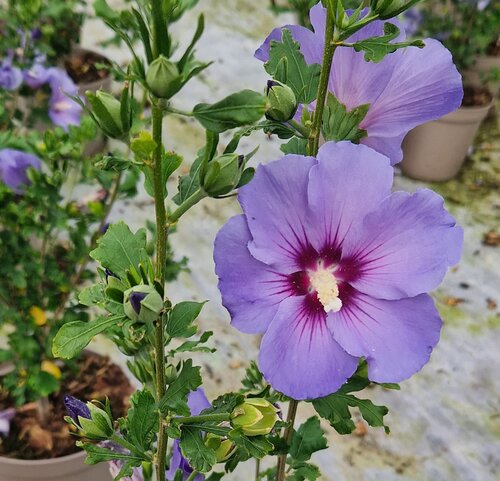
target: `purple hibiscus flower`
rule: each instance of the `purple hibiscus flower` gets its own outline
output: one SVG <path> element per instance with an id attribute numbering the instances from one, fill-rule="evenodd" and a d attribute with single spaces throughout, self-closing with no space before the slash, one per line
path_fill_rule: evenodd
<path id="1" fill-rule="evenodd" d="M 13 65 L 13 57 L 11 53 L 7 58 L 5 58 L 0 66 L 0 88 L 11 91 L 17 89 L 21 86 L 23 79 L 22 71 Z"/>
<path id="2" fill-rule="evenodd" d="M 443 207 L 443 198 L 425 188 L 413 194 L 398 192 L 391 194 L 393 171 L 388 158 L 363 145 L 327 142 L 320 150 L 317 158 L 289 155 L 266 166 L 260 166 L 252 182 L 240 190 L 239 199 L 244 214 L 231 218 L 216 237 L 214 257 L 223 303 L 230 313 L 233 326 L 246 333 L 263 333 L 258 366 L 274 388 L 295 399 L 313 399 L 335 392 L 356 370 L 359 358 L 366 357 L 370 379 L 377 382 L 400 382 L 420 370 L 427 361 L 439 338 L 442 322 L 428 293 L 440 283 L 448 267 L 458 262 L 461 253 L 463 232 Z"/>
<path id="3" fill-rule="evenodd" d="M 188 460 L 182 456 L 179 441 L 175 439 L 172 449 L 172 457 L 171 457 L 169 470 L 167 471 L 166 476 L 169 481 L 173 480 L 177 471 L 181 470 L 183 474 L 183 480 L 186 481 L 188 477 L 192 474 L 193 470 L 189 464 Z M 202 388 L 200 388 L 195 391 L 191 392 L 188 399 L 188 405 L 193 416 L 197 415 L 206 408 L 210 407 L 210 403 L 206 397 Z M 202 474 L 198 474 L 193 481 L 203 481 L 204 477 Z"/>
<path id="4" fill-rule="evenodd" d="M 7 148 L 0 150 L 0 180 L 8 187 L 17 194 L 22 194 L 25 186 L 29 183 L 27 172 L 28 168 L 33 168 L 40 171 L 41 166 L 41 162 L 39 158 L 34 155 L 14 149 Z"/>
<path id="5" fill-rule="evenodd" d="M 446 114 L 455 110 L 460 106 L 463 94 L 461 77 L 454 65 L 450 52 L 437 41 L 432 39 L 425 39 L 425 49 L 411 48 L 403 49 L 387 56 L 378 64 L 365 62 L 363 52 L 355 52 L 353 48 L 338 48 L 335 53 L 329 85 L 329 89 L 349 110 L 364 104 L 371 104 L 367 114 L 360 125 L 369 135 L 360 141 L 390 158 L 392 165 L 402 160 L 401 143 L 408 131 L 425 122 L 439 118 Z M 290 25 L 283 27 L 290 30 L 294 39 L 299 42 L 301 51 L 307 63 L 321 63 L 326 19 L 326 10 L 319 4 L 311 9 L 310 16 L 314 32 L 300 26 Z M 370 37 L 382 35 L 384 22 L 376 21 L 359 30 L 346 41 L 353 42 Z M 281 27 L 272 32 L 255 54 L 259 60 L 268 61 L 270 45 L 272 40 L 281 41 Z M 403 30 L 398 41 L 404 40 L 405 36 Z M 397 24 L 395 20 L 390 21 Z"/>
<path id="6" fill-rule="evenodd" d="M 82 107 L 67 95 L 74 96 L 78 94 L 78 87 L 64 70 L 57 68 L 49 68 L 49 81 L 52 91 L 52 95 L 50 101 L 50 105 L 49 116 L 54 124 L 61 127 L 66 131 L 70 125 L 79 125 L 82 112 Z"/>
<path id="7" fill-rule="evenodd" d="M 51 73 L 51 69 L 45 66 L 46 56 L 40 56 L 35 59 L 33 64 L 30 69 L 24 71 L 23 74 L 24 81 L 26 85 L 33 89 L 38 89 L 49 81 Z"/>
<path id="8" fill-rule="evenodd" d="M 76 424 L 80 426 L 79 416 L 86 419 L 91 419 L 91 414 L 89 409 L 86 403 L 70 395 L 66 395 L 64 398 L 64 403 L 66 410 L 68 414 L 73 420 Z"/>
<path id="9" fill-rule="evenodd" d="M 7 437 L 9 435 L 10 429 L 10 422 L 15 416 L 16 411 L 12 408 L 11 408 L 1 411 L 0 412 L 0 435 Z"/>

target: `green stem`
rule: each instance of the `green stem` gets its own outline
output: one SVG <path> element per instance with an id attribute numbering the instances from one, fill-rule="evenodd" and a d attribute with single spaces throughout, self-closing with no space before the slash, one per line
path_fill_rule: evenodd
<path id="1" fill-rule="evenodd" d="M 260 481 L 260 475 L 261 461 L 260 459 L 256 459 L 255 470 L 255 481 Z"/>
<path id="2" fill-rule="evenodd" d="M 192 117 L 194 116 L 193 112 L 190 112 L 175 108 L 171 106 L 167 106 L 165 110 L 166 112 L 184 116 Z"/>
<path id="3" fill-rule="evenodd" d="M 157 233 L 155 275 L 162 288 L 165 284 L 165 278 L 167 247 L 167 233 L 166 214 L 162 168 L 162 161 L 163 141 L 162 137 L 163 117 L 163 110 L 155 104 L 152 111 L 153 139 L 156 144 L 153 159 L 154 193 Z M 166 384 L 165 380 L 164 325 L 164 319 L 161 315 L 156 322 L 155 337 L 155 362 L 156 392 L 157 402 L 162 399 L 165 393 Z M 168 438 L 161 413 L 158 413 L 159 421 L 158 443 L 156 461 L 156 481 L 165 481 L 166 461 L 166 453 Z"/>
<path id="4" fill-rule="evenodd" d="M 290 120 L 288 123 L 298 132 L 306 139 L 308 139 L 311 133 L 310 129 L 309 128 L 304 126 L 298 122 L 294 120 Z"/>
<path id="5" fill-rule="evenodd" d="M 192 472 L 189 476 L 186 481 L 193 481 L 196 477 L 199 473 L 200 475 L 199 471 L 196 471 L 196 470 Z"/>
<path id="6" fill-rule="evenodd" d="M 136 453 L 141 455 L 143 456 L 146 454 L 141 451 L 138 451 L 136 447 L 135 446 L 116 434 L 115 434 L 109 439 L 112 441 L 128 450 L 132 453 Z"/>
<path id="7" fill-rule="evenodd" d="M 185 213 L 192 207 L 208 195 L 201 189 L 199 189 L 185 200 L 173 213 L 168 216 L 168 223 L 173 224 L 179 220 L 181 216 Z"/>
<path id="8" fill-rule="evenodd" d="M 231 414 L 229 413 L 223 413 L 219 414 L 212 414 L 202 415 L 187 417 L 180 417 L 174 419 L 177 424 L 193 424 L 209 422 L 222 422 L 230 420 Z"/>
<path id="9" fill-rule="evenodd" d="M 283 438 L 287 445 L 289 445 L 292 437 L 294 424 L 298 406 L 298 401 L 292 399 L 289 404 L 287 419 L 288 426 L 285 430 Z M 279 456 L 278 460 L 276 481 L 285 481 L 285 474 L 287 454 L 286 453 Z"/>
<path id="10" fill-rule="evenodd" d="M 325 103 L 328 91 L 328 85 L 334 54 L 336 47 L 334 40 L 334 33 L 335 29 L 334 22 L 334 13 L 332 4 L 328 1 L 325 35 L 325 44 L 322 65 L 318 90 L 316 109 L 313 116 L 311 132 L 309 139 L 308 154 L 315 157 L 319 149 L 319 144 L 321 132 L 321 126 Z"/>

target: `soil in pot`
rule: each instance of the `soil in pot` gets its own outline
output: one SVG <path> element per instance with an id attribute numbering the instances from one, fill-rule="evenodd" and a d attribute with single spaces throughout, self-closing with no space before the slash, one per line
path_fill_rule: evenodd
<path id="1" fill-rule="evenodd" d="M 128 409 L 129 398 L 133 391 L 131 384 L 122 369 L 107 358 L 91 352 L 85 352 L 78 364 L 76 372 L 66 372 L 62 383 L 60 392 L 49 396 L 49 415 L 43 424 L 40 420 L 36 403 L 27 404 L 17 409 L 16 415 L 11 422 L 11 428 L 9 436 L 5 440 L 0 439 L 0 455 L 12 458 L 35 460 L 56 458 L 80 451 L 75 445 L 76 438 L 71 434 L 69 425 L 63 419 L 67 414 L 63 402 L 64 396 L 68 394 L 85 401 L 95 399 L 103 401 L 108 397 L 110 402 L 114 418 L 123 417 Z M 0 411 L 12 406 L 7 393 L 0 392 Z"/>
<path id="2" fill-rule="evenodd" d="M 105 57 L 95 52 L 83 49 L 79 50 L 77 49 L 68 56 L 65 61 L 65 68 L 69 75 L 75 83 L 79 85 L 84 84 L 89 84 L 106 80 L 109 76 L 109 72 L 107 68 L 102 68 L 102 66 L 109 66 L 110 64 L 109 60 Z"/>
<path id="3" fill-rule="evenodd" d="M 491 95 L 486 89 L 478 88 L 465 88 L 462 106 L 456 111 L 446 115 L 438 120 L 426 123 L 415 128 L 407 134 L 402 145 L 403 151 L 403 159 L 400 166 L 404 174 L 417 180 L 432 181 L 447 181 L 454 177 L 459 171 L 473 142 L 479 127 L 493 104 Z"/>

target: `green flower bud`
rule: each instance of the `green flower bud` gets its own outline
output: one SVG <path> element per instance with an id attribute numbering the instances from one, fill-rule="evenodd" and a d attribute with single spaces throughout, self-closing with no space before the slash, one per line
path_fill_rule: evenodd
<path id="1" fill-rule="evenodd" d="M 205 191 L 209 196 L 215 197 L 228 194 L 238 186 L 245 166 L 244 157 L 236 154 L 226 154 L 211 161 L 208 165 L 207 170 L 202 183 Z"/>
<path id="2" fill-rule="evenodd" d="M 242 432 L 248 436 L 266 435 L 271 432 L 278 419 L 277 409 L 269 402 L 262 398 L 247 398 L 245 402 L 239 405 L 233 410 L 231 424 L 236 428 L 242 428 Z"/>
<path id="3" fill-rule="evenodd" d="M 372 11 L 377 14 L 380 19 L 383 20 L 389 19 L 395 17 L 415 4 L 419 0 L 371 0 L 370 5 Z"/>
<path id="4" fill-rule="evenodd" d="M 153 286 L 147 285 L 137 285 L 124 292 L 124 307 L 125 313 L 131 320 L 147 323 L 152 323 L 158 318 L 163 308 L 163 299 Z"/>
<path id="5" fill-rule="evenodd" d="M 266 94 L 269 101 L 269 107 L 265 114 L 268 119 L 277 121 L 278 122 L 285 122 L 293 118 L 297 110 L 298 106 L 295 95 L 291 88 L 275 80 L 269 80 L 267 84 Z"/>
<path id="6" fill-rule="evenodd" d="M 180 74 L 176 65 L 165 57 L 164 56 L 160 56 L 150 64 L 146 74 L 146 81 L 149 89 L 153 95 L 159 98 L 168 99 L 180 90 L 182 81 Z"/>
<path id="7" fill-rule="evenodd" d="M 236 450 L 236 445 L 230 440 L 216 435 L 211 433 L 207 433 L 205 440 L 205 444 L 211 449 L 215 451 L 216 455 L 217 462 L 220 463 L 227 461 L 234 453 Z"/>
<path id="8" fill-rule="evenodd" d="M 176 380 L 178 376 L 176 368 L 172 365 L 168 365 L 165 370 L 165 380 L 167 384 L 170 384 Z"/>
<path id="9" fill-rule="evenodd" d="M 121 102 L 112 95 L 99 89 L 96 93 L 90 91 L 86 92 L 86 96 L 91 108 L 91 113 L 95 121 L 104 133 L 109 137 L 117 139 L 121 139 L 127 136 L 131 126 L 129 125 L 124 125 L 122 121 Z"/>

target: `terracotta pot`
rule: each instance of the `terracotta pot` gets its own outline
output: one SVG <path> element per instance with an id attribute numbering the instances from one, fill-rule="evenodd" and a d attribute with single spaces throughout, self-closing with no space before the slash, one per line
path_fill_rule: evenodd
<path id="1" fill-rule="evenodd" d="M 484 79 L 490 74 L 493 69 L 498 69 L 500 72 L 500 56 L 494 56 L 484 56 L 478 57 L 477 61 L 471 68 L 464 72 L 464 80 L 466 84 L 477 87 L 486 87 L 492 93 L 493 97 L 497 97 L 500 92 L 500 80 L 484 82 Z"/>
<path id="2" fill-rule="evenodd" d="M 8 458 L 0 456 L 0 481 L 112 481 L 107 462 L 92 466 L 83 463 L 87 453 L 79 452 L 74 454 L 58 458 L 45 460 L 21 460 Z"/>
<path id="3" fill-rule="evenodd" d="M 459 171 L 465 160 L 469 149 L 472 144 L 481 123 L 487 115 L 493 104 L 493 99 L 488 105 L 479 107 L 461 107 L 455 112 L 449 114 L 435 121 L 429 122 L 417 127 L 409 132 L 403 141 L 403 159 L 400 166 L 404 174 L 417 180 L 432 181 L 445 181 L 454 177 Z"/>

